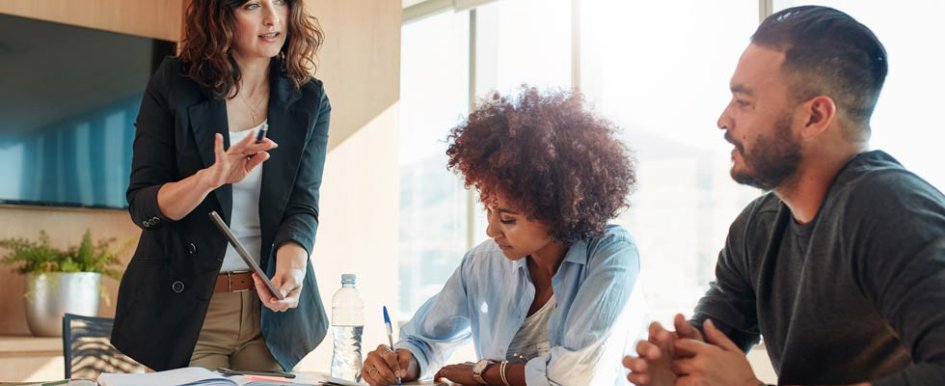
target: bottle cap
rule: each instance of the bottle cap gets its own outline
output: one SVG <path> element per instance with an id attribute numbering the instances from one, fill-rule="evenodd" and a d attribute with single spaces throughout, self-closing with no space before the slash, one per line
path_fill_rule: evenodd
<path id="1" fill-rule="evenodd" d="M 356 283 L 356 275 L 354 274 L 342 274 L 342 284 L 352 284 L 352 285 Z"/>

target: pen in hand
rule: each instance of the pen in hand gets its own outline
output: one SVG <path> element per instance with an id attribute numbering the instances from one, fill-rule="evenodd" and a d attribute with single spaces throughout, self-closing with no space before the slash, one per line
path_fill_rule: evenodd
<path id="1" fill-rule="evenodd" d="M 388 311 L 386 307 L 387 306 L 383 306 L 383 310 L 384 322 L 386 326 L 388 336 L 391 350 L 395 352 L 395 356 L 397 351 L 394 351 L 394 344 L 392 336 L 393 333 L 392 326 Z M 397 378 L 398 386 L 402 386 L 402 381 L 400 376 L 398 374 Z M 399 373 L 400 368 L 394 370 Z"/>

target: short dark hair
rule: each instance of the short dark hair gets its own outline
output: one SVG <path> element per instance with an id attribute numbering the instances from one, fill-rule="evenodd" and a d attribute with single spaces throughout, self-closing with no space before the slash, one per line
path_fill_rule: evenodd
<path id="1" fill-rule="evenodd" d="M 616 125 L 589 112 L 580 93 L 564 91 L 540 91 L 536 88 L 523 86 L 519 95 L 510 98 L 497 95 L 483 102 L 457 127 L 453 128 L 448 138 L 448 168 L 464 175 L 466 187 L 476 187 L 486 203 L 498 193 L 503 194 L 523 211 L 526 216 L 549 226 L 549 235 L 558 240 L 568 243 L 602 233 L 607 222 L 629 205 L 628 196 L 635 181 L 635 170 L 627 150 L 618 137 Z"/>
<path id="2" fill-rule="evenodd" d="M 239 69 L 232 56 L 234 28 L 234 9 L 244 5 L 249 0 L 192 0 L 188 6 L 185 20 L 183 46 L 180 55 L 182 62 L 186 64 L 189 77 L 219 97 L 224 97 L 231 92 L 238 93 L 241 76 Z M 317 52 L 324 40 L 324 33 L 315 17 L 305 14 L 303 0 L 288 0 L 289 11 L 287 23 L 286 40 L 279 54 L 279 62 L 286 74 L 298 89 L 307 82 L 316 69 Z"/>
<path id="3" fill-rule="evenodd" d="M 881 91 L 888 69 L 887 55 L 884 47 L 871 30 L 845 13 L 832 8 L 820 6 L 800 6 L 786 9 L 771 15 L 762 22 L 752 37 L 752 43 L 786 53 L 782 69 L 790 78 L 790 89 L 796 101 L 803 101 L 819 95 L 826 95 L 832 98 L 850 122 L 869 133 L 869 121 Z"/>

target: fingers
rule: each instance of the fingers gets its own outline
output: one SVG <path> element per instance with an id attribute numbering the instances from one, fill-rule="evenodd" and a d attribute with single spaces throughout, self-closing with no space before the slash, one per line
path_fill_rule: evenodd
<path id="1" fill-rule="evenodd" d="M 385 349 L 384 351 L 379 350 L 381 359 L 383 359 L 388 367 L 391 369 L 395 377 L 402 377 L 401 373 L 403 372 L 402 367 L 400 366 L 397 353 L 393 352 L 388 346 L 382 345 Z"/>
<path id="2" fill-rule="evenodd" d="M 285 312 L 291 309 L 297 308 L 299 301 L 299 296 L 289 296 L 282 300 L 272 297 L 270 301 L 264 305 L 275 312 Z"/>
<path id="3" fill-rule="evenodd" d="M 224 153 L 223 144 L 223 139 L 222 134 L 216 133 L 214 136 L 214 148 L 215 160 L 218 161 L 222 158 Z"/>
<path id="4" fill-rule="evenodd" d="M 257 166 L 264 162 L 270 158 L 270 154 L 264 151 L 263 152 L 259 152 L 249 157 L 247 161 L 244 166 L 245 172 L 248 173 L 254 169 Z"/>
<path id="5" fill-rule="evenodd" d="M 659 355 L 664 356 L 670 359 L 674 356 L 674 352 L 673 343 L 676 339 L 676 335 L 662 327 L 661 323 L 653 322 L 650 326 L 650 333 L 649 342 L 653 344 L 659 351 Z M 660 358 L 658 356 L 650 359 L 654 360 Z"/>
<path id="6" fill-rule="evenodd" d="M 681 314 L 677 314 L 674 319 L 674 325 L 677 333 L 680 338 L 700 340 L 698 341 L 705 341 L 700 331 L 696 328 Z"/>
<path id="7" fill-rule="evenodd" d="M 707 320 L 704 324 L 704 328 L 707 340 L 707 341 L 720 347 L 728 351 L 733 351 L 738 350 L 740 353 L 741 349 L 720 330 L 717 328 L 711 320 Z"/>
<path id="8" fill-rule="evenodd" d="M 402 380 L 415 380 L 419 378 L 419 364 L 413 353 L 407 349 L 397 349 L 396 351 L 399 368 L 402 370 L 400 374 Z"/>
<path id="9" fill-rule="evenodd" d="M 361 377 L 362 381 L 372 386 L 381 386 L 382 384 L 380 380 L 375 378 L 369 370 L 373 368 L 369 366 L 368 361 L 365 361 L 361 371 Z"/>
<path id="10" fill-rule="evenodd" d="M 442 367 L 434 376 L 434 382 L 438 382 L 446 380 L 449 381 L 454 381 L 452 377 L 456 377 L 460 376 L 459 370 L 462 365 L 457 365 L 447 365 Z"/>
<path id="11" fill-rule="evenodd" d="M 370 385 L 389 385 L 397 383 L 397 378 L 384 356 L 395 354 L 385 345 L 379 345 L 376 349 L 368 354 L 362 369 L 362 378 L 369 381 Z"/>
<path id="12" fill-rule="evenodd" d="M 672 362 L 671 367 L 672 371 L 676 374 L 680 376 L 690 375 L 694 373 L 697 367 L 697 363 L 698 359 L 694 358 L 682 358 L 676 360 Z"/>
<path id="13" fill-rule="evenodd" d="M 255 272 L 254 274 L 253 272 L 252 277 L 257 294 L 261 301 L 264 305 L 268 304 L 273 298 L 269 290 Z"/>
<path id="14" fill-rule="evenodd" d="M 383 365 L 378 366 L 373 363 L 377 362 L 370 362 L 372 363 L 365 362 L 365 365 L 362 369 L 362 379 L 372 386 L 393 385 L 397 384 L 396 377 L 392 377 L 390 370 L 382 370 L 387 367 Z"/>
<path id="15" fill-rule="evenodd" d="M 281 272 L 277 269 L 276 273 L 272 280 L 275 287 L 279 289 L 284 298 L 296 296 L 302 286 L 302 279 L 297 276 L 295 270 L 291 270 L 287 272 Z"/>
<path id="16" fill-rule="evenodd" d="M 653 361 L 661 359 L 664 355 L 660 347 L 655 344 L 651 342 L 645 341 L 640 341 L 637 345 L 637 353 L 640 358 L 647 360 Z"/>
<path id="17" fill-rule="evenodd" d="M 280 291 L 284 294 L 285 299 L 281 300 L 271 294 L 270 290 L 254 272 L 252 276 L 257 293 L 263 305 L 271 310 L 275 312 L 284 312 L 298 306 L 299 297 L 302 288 L 301 284 L 295 282 L 290 286 L 283 286 Z M 279 284 L 274 281 L 273 284 L 279 289 Z"/>
<path id="18" fill-rule="evenodd" d="M 674 347 L 677 353 L 681 357 L 691 357 L 696 355 L 702 353 L 712 347 L 708 344 L 694 339 L 679 339 L 675 341 Z"/>
<path id="19" fill-rule="evenodd" d="M 445 380 L 449 380 L 448 369 L 449 371 L 449 366 L 444 366 L 444 367 L 437 371 L 433 378 L 434 382 L 440 382 Z"/>
<path id="20" fill-rule="evenodd" d="M 639 373 L 644 374 L 648 369 L 647 360 L 643 358 L 630 356 L 625 356 L 622 361 L 623 366 L 628 369 L 634 373 Z"/>
<path id="21" fill-rule="evenodd" d="M 299 302 L 299 290 L 294 290 L 287 296 L 282 300 L 280 300 L 272 295 L 269 302 L 265 304 L 266 307 L 276 312 L 284 312 L 297 307 Z"/>
<path id="22" fill-rule="evenodd" d="M 639 386 L 649 386 L 651 378 L 648 374 L 644 373 L 632 372 L 628 374 L 627 379 L 633 384 Z"/>
<path id="23" fill-rule="evenodd" d="M 264 151 L 268 151 L 277 148 L 279 145 L 267 137 L 258 143 L 255 142 L 255 137 L 254 132 L 250 132 L 247 136 L 237 143 L 231 145 L 231 147 L 226 151 L 231 154 L 239 154 L 245 156 Z"/>
<path id="24" fill-rule="evenodd" d="M 637 345 L 638 357 L 628 356 L 623 359 L 623 364 L 630 372 L 627 377 L 630 382 L 639 386 L 673 386 L 675 378 L 670 369 L 670 363 L 676 350 L 672 348 L 673 342 L 678 341 L 674 335 L 657 324 L 651 326 L 651 331 L 655 333 L 650 339 L 654 341 L 640 341 Z M 669 348 L 661 347 L 661 345 L 669 345 Z"/>

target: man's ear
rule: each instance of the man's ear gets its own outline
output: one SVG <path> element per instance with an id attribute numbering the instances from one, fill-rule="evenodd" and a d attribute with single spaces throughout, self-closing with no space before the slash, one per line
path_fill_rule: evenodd
<path id="1" fill-rule="evenodd" d="M 837 107 L 834 101 L 830 97 L 823 95 L 819 95 L 802 104 L 803 113 L 805 117 L 805 123 L 801 131 L 802 138 L 812 138 L 817 136 L 824 132 L 836 120 L 837 112 Z"/>

